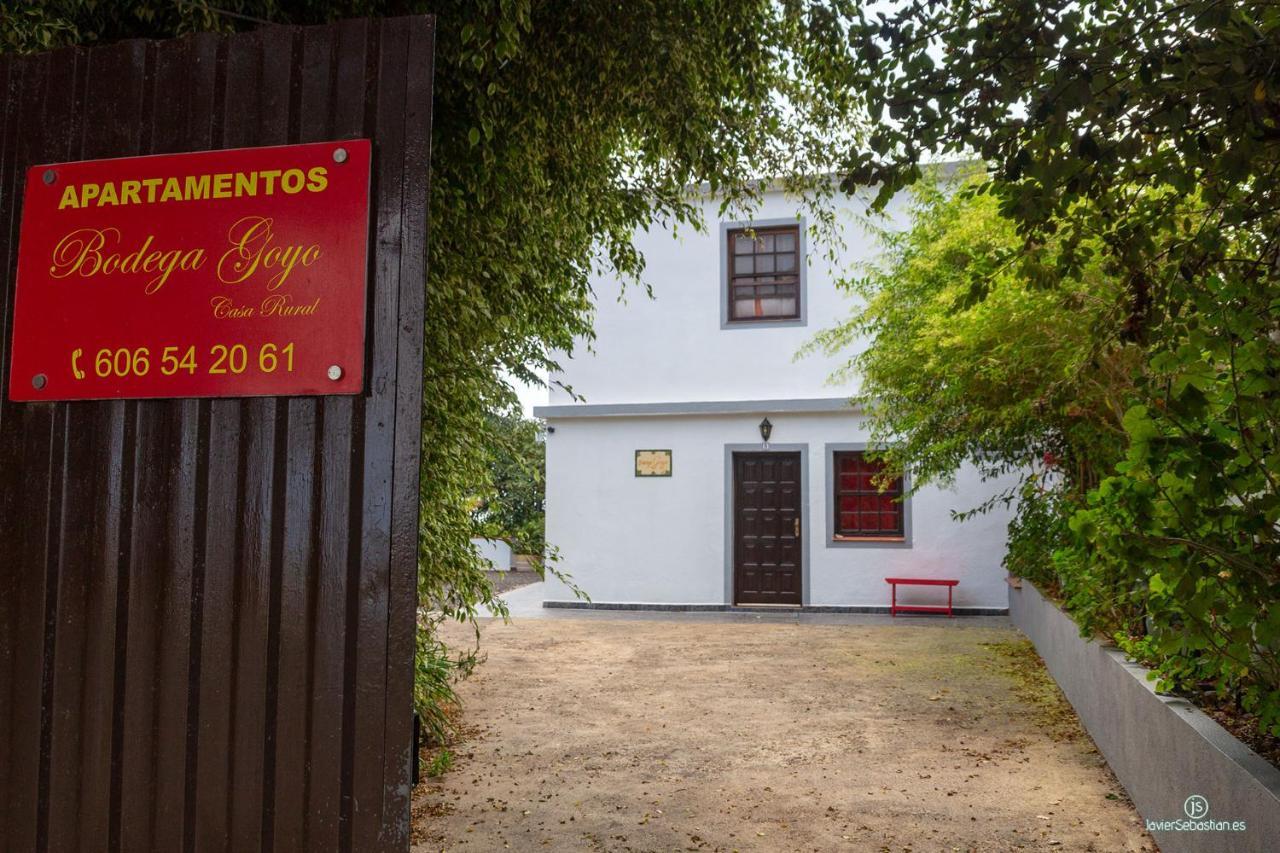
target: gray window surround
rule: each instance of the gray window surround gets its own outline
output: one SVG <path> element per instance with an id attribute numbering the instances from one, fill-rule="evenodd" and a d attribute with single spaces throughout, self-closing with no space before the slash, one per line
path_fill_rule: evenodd
<path id="1" fill-rule="evenodd" d="M 720 283 L 719 288 L 721 329 L 747 329 L 807 326 L 807 230 L 804 216 L 720 223 Z M 791 225 L 798 225 L 798 275 L 799 317 L 794 319 L 770 320 L 730 320 L 728 304 L 728 248 L 727 235 L 729 231 L 746 228 L 768 228 Z"/>
<path id="2" fill-rule="evenodd" d="M 807 534 L 810 529 L 809 472 L 809 445 L 805 443 L 781 444 L 777 443 L 724 444 L 725 484 L 724 488 L 725 600 L 726 605 L 734 605 L 734 552 L 733 457 L 735 453 L 800 452 L 801 528 L 804 534 L 801 538 L 802 562 L 801 570 L 802 596 L 801 607 L 809 606 L 811 601 L 810 582 L 810 545 L 814 537 Z"/>
<path id="3" fill-rule="evenodd" d="M 834 454 L 838 451 L 865 451 L 877 447 L 863 442 L 853 443 L 827 443 L 824 450 L 825 466 L 826 548 L 855 548 L 910 549 L 912 545 L 912 500 L 909 496 L 910 486 L 910 471 L 905 471 L 903 477 L 903 499 L 903 527 L 904 535 L 901 541 L 842 539 L 835 539 L 835 487 Z"/>

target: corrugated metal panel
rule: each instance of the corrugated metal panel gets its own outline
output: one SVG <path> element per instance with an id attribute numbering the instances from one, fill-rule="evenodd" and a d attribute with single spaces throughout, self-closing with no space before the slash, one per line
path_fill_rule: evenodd
<path id="1" fill-rule="evenodd" d="M 32 163 L 365 137 L 374 139 L 366 392 L 357 397 L 0 404 L 0 849 L 7 851 L 375 851 L 408 849 L 423 325 L 433 41 L 433 19 L 415 17 L 117 45 L 0 60 L 0 257 L 3 261 L 0 387 L 7 387 L 18 227 L 25 169 Z"/>

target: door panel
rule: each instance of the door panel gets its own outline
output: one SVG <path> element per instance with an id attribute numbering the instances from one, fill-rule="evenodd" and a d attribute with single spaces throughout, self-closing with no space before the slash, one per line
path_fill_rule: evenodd
<path id="1" fill-rule="evenodd" d="M 734 454 L 734 602 L 740 604 L 782 604 L 797 605 L 802 603 L 801 456 L 799 452 L 747 452 Z"/>

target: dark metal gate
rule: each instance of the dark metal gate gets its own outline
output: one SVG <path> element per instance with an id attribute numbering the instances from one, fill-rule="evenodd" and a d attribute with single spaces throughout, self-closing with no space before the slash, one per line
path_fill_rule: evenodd
<path id="1" fill-rule="evenodd" d="M 433 42 L 433 19 L 417 17 L 113 45 L 0 60 L 0 260 L 0 388 L 7 388 L 20 202 L 27 166 L 45 162 L 366 137 L 374 139 L 365 394 L 353 397 L 0 404 L 0 851 L 375 851 L 408 849 L 423 325 Z"/>

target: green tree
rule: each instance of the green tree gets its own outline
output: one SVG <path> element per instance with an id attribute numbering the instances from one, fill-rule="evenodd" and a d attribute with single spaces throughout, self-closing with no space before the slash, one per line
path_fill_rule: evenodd
<path id="1" fill-rule="evenodd" d="M 543 556 L 547 548 L 545 536 L 545 446 L 541 423 L 523 417 L 519 411 L 514 411 L 490 414 L 491 434 L 495 440 L 491 447 L 489 468 L 492 491 L 478 500 L 473 515 L 484 537 L 507 540 L 517 553 Z"/>
<path id="2" fill-rule="evenodd" d="M 1017 502 L 1019 510 L 1006 563 L 1012 571 L 1043 581 L 1052 580 L 1052 552 L 1066 543 L 1066 515 L 1122 456 L 1125 436 L 1122 421 L 1131 391 L 1138 348 L 1118 342 L 1113 331 L 1126 317 L 1122 285 L 1093 262 L 1053 289 L 1029 288 L 1015 261 L 1021 241 L 1012 222 L 1000 215 L 995 197 L 977 192 L 982 178 L 971 177 L 952 182 L 926 181 L 914 186 L 909 228 L 877 228 L 881 257 L 844 285 L 858 298 L 859 309 L 848 319 L 820 333 L 810 346 L 833 355 L 853 351 L 835 379 L 860 384 L 858 397 L 891 478 L 911 468 L 913 490 L 932 483 L 949 484 L 963 464 L 974 461 L 986 478 L 1015 474 L 1016 485 L 966 513 Z M 970 298 L 975 281 L 982 284 L 983 298 Z"/>
<path id="3" fill-rule="evenodd" d="M 976 192 L 980 179 L 969 178 L 952 185 L 930 181 L 915 185 L 908 229 L 877 228 L 881 257 L 843 285 L 859 298 L 860 307 L 850 319 L 820 333 L 812 346 L 834 354 L 855 351 L 835 378 L 860 383 L 859 402 L 868 412 L 875 440 L 888 448 L 882 456 L 898 474 L 909 465 L 917 482 L 949 482 L 961 464 L 976 459 L 990 476 L 1021 469 L 1034 459 L 1050 458 L 1056 471 L 1068 471 L 1081 484 L 1097 483 L 1096 468 L 1109 469 L 1119 457 L 1123 415 L 1131 385 L 1131 349 L 1116 343 L 1112 330 L 1125 320 L 1123 288 L 1094 261 L 1052 290 L 1028 288 L 1014 259 L 1021 242 L 1011 221 L 1000 215 L 996 198 Z M 982 299 L 970 298 L 975 281 L 984 289 Z"/>
<path id="4" fill-rule="evenodd" d="M 3 50 L 30 51 L 130 37 L 164 37 L 197 30 L 247 29 L 262 22 L 315 23 L 351 16 L 429 12 L 437 15 L 426 343 L 421 541 L 419 702 L 432 723 L 446 691 L 436 627 L 441 619 L 472 619 L 486 603 L 501 607 L 469 543 L 478 526 L 471 512 L 475 496 L 488 491 L 490 452 L 495 440 L 491 416 L 515 401 L 504 374 L 528 381 L 554 366 L 553 352 L 570 351 L 591 338 L 591 273 L 605 270 L 638 282 L 644 263 L 630 242 L 633 231 L 654 221 L 698 225 L 689 186 L 703 182 L 733 205 L 751 204 L 761 176 L 792 176 L 793 187 L 824 189 L 825 181 L 803 178 L 834 167 L 833 139 L 849 140 L 859 96 L 844 85 L 852 71 L 846 3 L 757 0 L 636 0 L 623 6 L 609 0 L 567 3 L 526 0 L 299 0 L 287 3 L 274 0 L 119 0 L 47 0 L 6 6 L 0 25 Z"/>
<path id="5" fill-rule="evenodd" d="M 861 14 L 854 34 L 862 64 L 852 79 L 866 91 L 876 131 L 847 158 L 848 183 L 881 183 L 880 203 L 921 176 L 925 158 L 947 153 L 981 156 L 991 169 L 986 187 L 1021 238 L 1012 260 L 1029 288 L 1061 288 L 1095 264 L 1122 284 L 1127 317 L 1094 347 L 1131 343 L 1143 353 L 1124 417 L 1125 455 L 1090 492 L 1072 522 L 1076 544 L 1058 554 L 1056 565 L 1068 602 L 1086 629 L 1111 629 L 1128 649 L 1153 661 L 1166 684 L 1196 688 L 1205 680 L 1258 715 L 1260 726 L 1280 733 L 1280 493 L 1280 272 L 1280 92 L 1280 6 L 1271 2 L 1139 0 L 953 0 L 919 1 Z M 981 276 L 970 282 L 970 300 L 985 299 L 993 280 Z"/>

